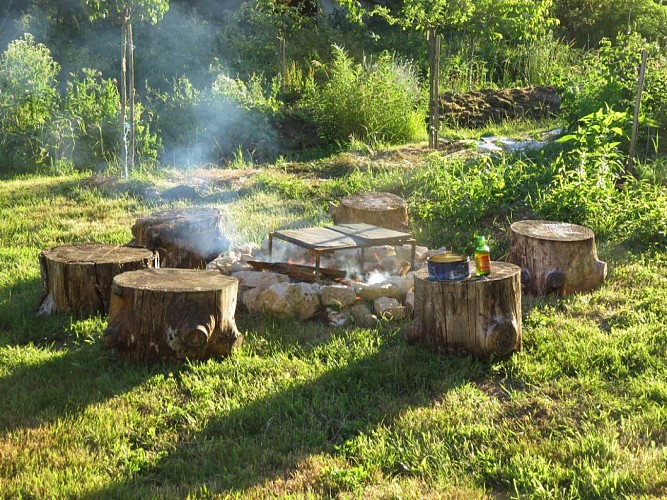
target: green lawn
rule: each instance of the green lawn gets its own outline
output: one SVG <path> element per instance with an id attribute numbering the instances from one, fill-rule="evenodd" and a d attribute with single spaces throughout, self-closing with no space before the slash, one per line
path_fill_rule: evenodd
<path id="1" fill-rule="evenodd" d="M 640 249 L 608 237 L 598 247 L 599 258 L 608 262 L 609 276 L 596 292 L 564 298 L 523 298 L 523 353 L 483 363 L 468 357 L 437 355 L 403 341 L 404 323 L 383 322 L 375 329 L 331 328 L 323 324 L 238 315 L 237 321 L 246 343 L 232 358 L 205 362 L 153 364 L 120 362 L 100 348 L 106 317 L 79 319 L 60 314 L 46 319 L 34 316 L 41 291 L 38 258 L 40 250 L 59 244 L 86 241 L 124 243 L 131 239 L 130 226 L 139 215 L 179 205 L 152 205 L 136 195 L 142 184 L 136 180 L 113 191 L 88 186 L 83 176 L 55 177 L 32 176 L 0 180 L 0 498 L 108 497 L 112 498 L 320 496 L 422 498 L 530 497 L 545 498 L 667 497 L 667 250 L 659 245 Z M 418 205 L 409 182 L 412 169 L 363 166 L 341 178 L 316 177 L 318 166 L 292 174 L 287 165 L 250 179 L 243 187 L 213 189 L 200 203 L 225 208 L 238 238 L 260 241 L 272 228 L 326 221 L 326 198 L 369 185 L 386 188 L 408 197 L 412 211 Z M 425 245 L 430 221 L 422 220 L 418 236 Z M 502 223 L 494 237 L 498 248 L 502 247 Z"/>

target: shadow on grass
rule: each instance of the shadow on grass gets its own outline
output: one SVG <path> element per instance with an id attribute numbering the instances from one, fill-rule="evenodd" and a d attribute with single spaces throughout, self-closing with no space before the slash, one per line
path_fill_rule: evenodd
<path id="1" fill-rule="evenodd" d="M 9 366 L 9 374 L 0 379 L 0 435 L 18 428 L 33 428 L 82 411 L 90 405 L 105 401 L 144 383 L 148 378 L 157 373 L 174 370 L 168 365 L 145 366 L 122 363 L 110 358 L 100 351 L 99 345 L 92 345 L 70 350 L 50 351 L 35 349 L 28 351 L 20 347 L 4 351 L 3 365 Z"/>
<path id="2" fill-rule="evenodd" d="M 82 340 L 72 331 L 76 329 L 76 324 L 81 321 L 96 322 L 101 322 L 101 318 L 97 316 L 87 318 L 60 312 L 55 312 L 47 316 L 37 316 L 42 290 L 41 279 L 37 277 L 19 281 L 10 285 L 0 286 L 0 346 L 7 345 L 25 345 L 31 343 L 40 346 L 50 347 L 55 344 L 60 345 L 68 344 L 72 342 L 76 343 Z"/>
<path id="3" fill-rule="evenodd" d="M 314 351 L 326 368 L 321 375 L 309 379 L 283 383 L 266 396 L 243 402 L 237 408 L 220 394 L 217 407 L 232 409 L 217 412 L 198 433 L 181 437 L 175 448 L 150 469 L 141 471 L 125 481 L 91 493 L 91 499 L 103 496 L 115 498 L 131 495 L 175 495 L 181 497 L 201 492 L 203 487 L 207 493 L 239 492 L 273 479 L 286 477 L 311 455 L 334 453 L 340 445 L 379 426 L 391 426 L 406 409 L 428 406 L 451 390 L 484 375 L 485 365 L 470 358 L 438 356 L 422 348 L 408 346 L 402 340 L 402 334 L 397 331 L 371 355 L 360 357 L 350 353 L 351 359 L 344 361 L 338 358 L 324 360 Z M 398 459 L 392 457 L 392 463 L 382 464 L 388 474 L 397 473 Z"/>

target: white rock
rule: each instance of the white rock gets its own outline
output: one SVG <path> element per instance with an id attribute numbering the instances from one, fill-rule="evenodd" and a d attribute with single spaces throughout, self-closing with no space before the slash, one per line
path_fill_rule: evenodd
<path id="1" fill-rule="evenodd" d="M 386 245 L 381 246 L 375 246 L 370 248 L 366 248 L 364 252 L 364 258 L 365 262 L 376 262 L 381 261 L 383 258 L 397 255 L 396 254 L 396 250 L 394 246 Z"/>
<path id="2" fill-rule="evenodd" d="M 367 327 L 371 328 L 377 326 L 378 322 L 378 318 L 373 314 L 368 306 L 364 303 L 358 303 L 350 308 L 349 311 L 353 318 L 355 323 L 356 324 L 362 327 Z"/>
<path id="3" fill-rule="evenodd" d="M 244 302 L 250 312 L 268 313 L 283 316 L 290 316 L 303 320 L 311 318 L 318 310 L 320 306 L 320 300 L 317 286 L 306 283 L 278 283 L 264 289 L 256 288 L 245 293 L 243 297 Z"/>
<path id="4" fill-rule="evenodd" d="M 255 271 L 238 271 L 231 275 L 239 280 L 239 284 L 251 288 L 266 288 L 279 283 L 285 283 L 291 281 L 287 275 L 269 272 Z"/>
<path id="5" fill-rule="evenodd" d="M 354 319 L 349 311 L 350 310 L 339 310 L 335 308 L 327 307 L 327 317 L 330 325 L 336 327 L 346 326 L 354 321 Z"/>
<path id="6" fill-rule="evenodd" d="M 384 283 L 376 285 L 371 285 L 363 283 L 357 283 L 355 286 L 355 291 L 358 296 L 366 300 L 372 301 L 380 297 L 391 297 L 399 299 L 403 299 L 405 295 L 397 286 L 391 283 Z"/>
<path id="7" fill-rule="evenodd" d="M 409 260 L 404 260 L 397 255 L 393 255 L 382 258 L 379 263 L 381 268 L 391 274 L 398 272 L 402 265 L 407 262 L 409 265 Z"/>
<path id="8" fill-rule="evenodd" d="M 406 297 L 404 303 L 407 308 L 411 311 L 414 311 L 415 301 L 415 296 L 414 291 L 411 291 L 406 294 Z"/>
<path id="9" fill-rule="evenodd" d="M 396 319 L 401 319 L 405 317 L 405 307 L 401 305 L 397 299 L 388 297 L 380 297 L 374 301 L 374 308 L 375 312 L 378 316 Z"/>
<path id="10" fill-rule="evenodd" d="M 324 306 L 328 306 L 345 307 L 354 304 L 356 300 L 356 293 L 353 287 L 341 285 L 333 285 L 329 286 L 321 286 L 320 291 L 321 301 Z"/>
<path id="11" fill-rule="evenodd" d="M 401 299 L 399 300 L 404 300 L 407 293 L 414 288 L 414 277 L 415 273 L 412 271 L 405 276 L 398 276 L 396 275 L 388 277 L 383 284 L 388 284 L 393 286 L 400 291 L 401 297 L 395 297 Z"/>
<path id="12" fill-rule="evenodd" d="M 239 289 L 240 300 L 239 303 L 242 303 L 247 309 L 251 313 L 263 313 L 263 305 L 262 294 L 267 289 L 259 288 L 253 288 L 249 289 L 245 287 L 240 286 Z"/>
<path id="13" fill-rule="evenodd" d="M 412 246 L 408 244 L 409 245 L 404 245 L 395 247 L 396 251 L 396 256 L 405 261 L 410 261 L 411 257 L 411 252 Z M 415 261 L 419 261 L 425 259 L 424 255 L 428 252 L 428 248 L 423 246 L 415 246 Z"/>

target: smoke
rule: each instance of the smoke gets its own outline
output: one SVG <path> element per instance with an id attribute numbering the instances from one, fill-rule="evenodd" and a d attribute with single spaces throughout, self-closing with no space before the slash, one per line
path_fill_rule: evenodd
<path id="1" fill-rule="evenodd" d="M 249 106 L 240 107 L 231 100 L 215 93 L 213 84 L 220 74 L 230 74 L 228 60 L 237 58 L 237 54 L 227 53 L 221 42 L 220 32 L 234 22 L 232 12 L 239 9 L 240 0 L 203 0 L 192 6 L 173 2 L 162 20 L 154 26 L 138 22 L 133 25 L 135 56 L 135 80 L 137 100 L 143 108 L 141 127 L 150 124 L 150 130 L 159 135 L 162 151 L 159 159 L 164 163 L 178 166 L 237 160 L 258 160 L 273 156 L 278 150 L 277 132 L 266 114 Z M 90 23 L 82 4 L 69 13 L 69 2 L 55 3 L 46 10 L 39 10 L 26 1 L 18 1 L 11 9 L 0 5 L 0 37 L 3 47 L 26 32 L 34 34 L 37 41 L 46 45 L 60 68 L 61 91 L 72 73 L 78 73 L 85 67 L 99 70 L 104 78 L 120 80 L 121 27 L 107 20 Z"/>

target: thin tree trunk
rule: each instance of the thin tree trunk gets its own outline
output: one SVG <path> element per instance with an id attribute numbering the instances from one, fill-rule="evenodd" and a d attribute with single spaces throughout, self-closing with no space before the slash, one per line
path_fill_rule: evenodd
<path id="1" fill-rule="evenodd" d="M 286 41 L 285 36 L 281 34 L 278 38 L 278 69 L 281 76 L 281 90 L 285 90 L 285 83 L 287 71 L 286 52 Z"/>
<path id="2" fill-rule="evenodd" d="M 639 114 L 644 80 L 647 60 L 647 53 L 644 49 L 641 54 L 641 63 L 639 71 L 636 98 L 633 119 L 633 123 L 627 163 L 627 173 L 637 178 L 637 174 L 635 166 L 635 156 L 639 122 Z"/>
<path id="3" fill-rule="evenodd" d="M 129 79 L 128 83 L 129 89 L 129 136 L 128 167 L 131 172 L 134 168 L 135 154 L 135 88 L 134 53 L 132 24 L 128 24 L 128 35 L 129 69 Z"/>
<path id="4" fill-rule="evenodd" d="M 121 85 L 120 94 L 121 101 L 120 126 L 121 160 L 123 163 L 123 174 L 125 178 L 128 178 L 127 154 L 126 131 L 126 117 L 127 109 L 126 110 L 127 101 L 127 24 L 126 17 L 125 19 L 124 17 L 122 27 L 121 70 Z"/>
<path id="5" fill-rule="evenodd" d="M 429 103 L 429 147 L 432 149 L 437 149 L 439 124 L 440 120 L 439 105 L 439 84 L 440 62 L 440 36 L 436 32 L 434 28 L 428 29 L 429 53 L 429 90 L 430 94 Z"/>

